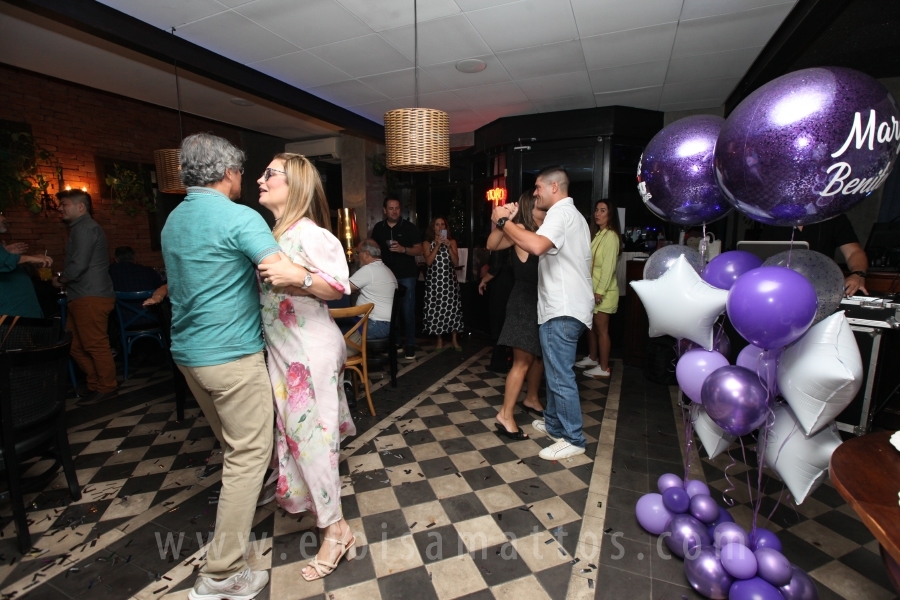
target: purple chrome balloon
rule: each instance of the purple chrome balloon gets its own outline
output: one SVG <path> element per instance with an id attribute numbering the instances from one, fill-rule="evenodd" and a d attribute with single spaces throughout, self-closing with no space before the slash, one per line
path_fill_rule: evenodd
<path id="1" fill-rule="evenodd" d="M 766 349 L 780 348 L 798 339 L 812 324 L 817 308 L 815 289 L 805 277 L 785 267 L 764 266 L 744 274 L 729 291 L 726 306 L 727 314 L 738 333 L 753 345 Z"/>
<path id="2" fill-rule="evenodd" d="M 712 538 L 715 546 L 720 548 L 731 543 L 738 543 L 749 547 L 749 536 L 742 527 L 733 522 L 724 522 L 715 526 Z"/>
<path id="3" fill-rule="evenodd" d="M 662 534 L 666 529 L 667 524 L 673 515 L 664 506 L 661 494 L 648 493 L 641 497 L 636 504 L 635 510 L 637 519 L 640 525 L 647 531 L 655 535 Z"/>
<path id="4" fill-rule="evenodd" d="M 732 576 L 727 573 L 717 555 L 717 551 L 714 547 L 706 546 L 697 551 L 692 551 L 685 556 L 684 568 L 686 577 L 693 588 L 702 595 L 715 600 L 725 600 L 728 596 L 729 590 L 734 582 Z"/>
<path id="5" fill-rule="evenodd" d="M 731 348 L 731 344 L 723 326 L 719 323 L 714 324 L 714 332 L 713 351 L 717 352 L 727 358 L 730 356 Z M 702 348 L 699 345 L 685 338 L 678 339 L 678 346 L 679 354 L 683 356 L 684 354 L 693 349 Z"/>
<path id="6" fill-rule="evenodd" d="M 769 225 L 793 226 L 816 223 L 845 212 L 869 196 L 887 177 L 893 165 L 900 142 L 900 130 L 895 124 L 900 118 L 896 102 L 883 85 L 866 74 L 846 68 L 823 67 L 797 71 L 778 78 L 757 89 L 738 105 L 722 127 L 715 149 L 715 168 L 720 187 L 727 198 L 744 216 Z"/>
<path id="7" fill-rule="evenodd" d="M 768 394 L 765 388 L 759 381 L 757 374 L 742 367 L 734 366 L 726 366 L 714 371 L 705 381 L 701 392 L 703 405 L 711 419 L 720 427 L 732 435 L 743 436 L 760 427 L 765 421 L 768 409 Z"/>
<path id="8" fill-rule="evenodd" d="M 750 533 L 750 547 L 755 551 L 761 548 L 770 548 L 780 552 L 782 551 L 782 545 L 776 534 L 769 530 L 764 528 L 757 528 Z"/>
<path id="9" fill-rule="evenodd" d="M 682 225 L 700 225 L 713 222 L 725 216 L 732 208 L 717 184 L 713 161 L 716 142 L 725 121 L 720 117 L 709 115 L 696 115 L 675 121 L 656 134 L 647 145 L 638 166 L 638 190 L 647 208 L 661 218 Z"/>
<path id="10" fill-rule="evenodd" d="M 719 555 L 721 561 L 726 571 L 733 577 L 737 579 L 750 579 L 756 575 L 758 567 L 756 558 L 754 554 L 747 546 L 737 543 L 731 543 L 722 546 Z"/>
<path id="11" fill-rule="evenodd" d="M 757 576 L 753 578 L 735 581 L 731 588 L 728 596 L 729 600 L 783 600 L 783 597 L 778 589 Z"/>
<path id="12" fill-rule="evenodd" d="M 675 514 L 666 526 L 665 533 L 671 534 L 665 537 L 665 542 L 671 552 L 676 555 L 683 558 L 688 553 L 701 546 L 707 546 L 712 543 L 704 524 L 688 514 Z"/>
<path id="13" fill-rule="evenodd" d="M 711 496 L 704 494 L 697 494 L 690 498 L 690 503 L 689 510 L 690 514 L 701 522 L 707 525 L 715 521 L 719 514 L 719 508 L 715 501 Z"/>
<path id="14" fill-rule="evenodd" d="M 792 576 L 792 565 L 782 553 L 774 549 L 765 547 L 757 549 L 754 553 L 758 564 L 758 576 L 774 586 L 779 587 L 787 585 L 790 583 Z"/>
<path id="15" fill-rule="evenodd" d="M 677 487 L 671 487 L 662 492 L 663 503 L 666 509 L 673 514 L 681 514 L 687 512 L 691 503 L 691 499 L 685 490 Z"/>
<path id="16" fill-rule="evenodd" d="M 671 473 L 667 473 L 660 476 L 658 480 L 658 488 L 660 495 L 667 489 L 671 487 L 683 488 L 684 483 L 681 477 Z"/>
<path id="17" fill-rule="evenodd" d="M 737 279 L 745 273 L 763 265 L 763 261 L 755 255 L 744 251 L 736 250 L 722 253 L 711 260 L 701 272 L 702 279 L 717 288 L 726 290 L 730 289 Z"/>
<path id="18" fill-rule="evenodd" d="M 711 495 L 709 488 L 705 483 L 699 480 L 688 480 L 685 484 L 685 489 L 690 497 L 694 497 L 695 495 L 700 494 Z"/>
<path id="19" fill-rule="evenodd" d="M 792 565 L 792 577 L 790 583 L 779 588 L 784 600 L 818 600 L 819 596 L 815 585 L 812 579 L 801 569 L 795 565 Z"/>

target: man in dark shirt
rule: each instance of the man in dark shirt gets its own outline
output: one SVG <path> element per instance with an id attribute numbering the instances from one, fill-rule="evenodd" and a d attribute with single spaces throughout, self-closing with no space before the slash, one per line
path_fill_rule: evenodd
<path id="1" fill-rule="evenodd" d="M 849 274 L 845 280 L 845 295 L 852 296 L 859 290 L 866 294 L 865 282 L 868 259 L 857 237 L 849 220 L 844 213 L 832 219 L 804 226 L 798 226 L 794 232 L 792 227 L 765 226 L 761 237 L 762 241 L 790 241 L 793 235 L 794 241 L 808 241 L 811 250 L 819 252 L 834 260 L 836 250 L 840 250 L 846 262 Z"/>
<path id="2" fill-rule="evenodd" d="M 415 289 L 418 273 L 415 256 L 422 255 L 421 237 L 417 227 L 409 221 L 404 221 L 401 216 L 401 206 L 399 200 L 388 198 L 383 203 L 384 220 L 374 226 L 370 236 L 381 246 L 382 261 L 393 273 L 399 285 L 406 288 L 403 304 L 403 318 L 406 334 L 406 344 L 405 359 L 415 360 L 415 302 L 416 296 Z"/>
<path id="3" fill-rule="evenodd" d="M 107 240 L 104 231 L 91 217 L 91 195 L 79 190 L 59 192 L 61 218 L 69 227 L 70 231 L 66 249 L 65 268 L 61 276 L 53 278 L 53 284 L 58 287 L 66 286 L 68 317 L 66 327 L 73 335 L 70 353 L 74 361 L 87 376 L 87 385 L 92 394 L 81 401 L 79 405 L 95 404 L 117 396 L 116 368 L 111 351 L 107 332 L 108 316 L 115 307 L 115 294 L 109 274 L 109 260 Z"/>
<path id="4" fill-rule="evenodd" d="M 109 274 L 112 280 L 115 291 L 122 292 L 154 291 L 162 285 L 162 281 L 158 273 L 152 268 L 135 262 L 135 252 L 131 247 L 123 246 L 115 249 L 115 263 L 109 267 Z"/>

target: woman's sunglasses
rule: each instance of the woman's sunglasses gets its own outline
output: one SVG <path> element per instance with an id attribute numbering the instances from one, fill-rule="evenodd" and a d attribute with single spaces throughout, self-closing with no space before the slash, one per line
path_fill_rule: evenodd
<path id="1" fill-rule="evenodd" d="M 267 181 L 276 173 L 284 175 L 287 174 L 283 171 L 271 168 L 266 168 L 264 172 L 261 177 L 262 181 Z"/>

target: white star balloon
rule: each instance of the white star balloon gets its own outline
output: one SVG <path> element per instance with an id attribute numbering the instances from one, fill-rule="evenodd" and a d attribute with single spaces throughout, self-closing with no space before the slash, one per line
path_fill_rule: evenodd
<path id="1" fill-rule="evenodd" d="M 712 350 L 714 337 L 713 327 L 718 316 L 724 312 L 729 291 L 716 288 L 703 281 L 682 255 L 677 259 L 672 267 L 657 279 L 634 281 L 630 284 L 640 298 L 648 314 L 650 326 L 649 333 L 650 337 L 659 337 L 665 335 L 689 339 L 707 350 Z"/>
<path id="2" fill-rule="evenodd" d="M 736 438 L 719 427 L 709 416 L 701 405 L 695 403 L 691 405 L 691 417 L 693 424 L 693 428 L 708 454 L 711 460 L 726 450 Z"/>

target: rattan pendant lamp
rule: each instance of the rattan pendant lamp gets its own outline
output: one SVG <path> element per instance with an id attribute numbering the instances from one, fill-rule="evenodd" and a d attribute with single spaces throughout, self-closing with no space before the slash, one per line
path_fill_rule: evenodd
<path id="1" fill-rule="evenodd" d="M 446 170 L 450 167 L 449 144 L 449 117 L 446 112 L 434 109 L 419 108 L 417 12 L 417 0 L 413 0 L 414 6 L 414 56 L 415 108 L 408 108 L 392 110 L 385 113 L 384 118 L 387 168 L 397 171 L 417 172 Z"/>
<path id="2" fill-rule="evenodd" d="M 180 175 L 180 150 L 176 148 L 155 150 L 154 155 L 157 177 L 157 186 L 160 192 L 170 194 L 186 194 L 187 192 Z M 183 133 L 178 72 L 176 59 L 174 64 L 175 68 L 176 97 L 178 110 L 179 130 L 179 139 L 183 141 Z M 174 27 L 172 33 L 174 34 Z"/>

